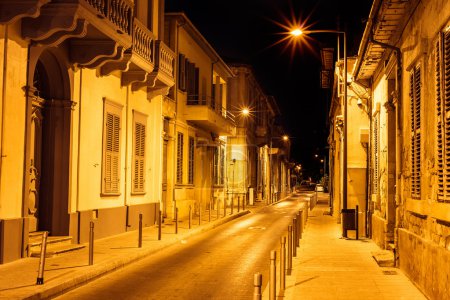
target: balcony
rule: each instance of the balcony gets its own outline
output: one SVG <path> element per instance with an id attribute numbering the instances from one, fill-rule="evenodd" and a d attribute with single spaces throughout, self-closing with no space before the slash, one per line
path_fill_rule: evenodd
<path id="1" fill-rule="evenodd" d="M 147 98 L 150 99 L 158 95 L 167 95 L 170 89 L 175 83 L 174 73 L 175 53 L 166 45 L 160 40 L 155 40 L 155 66 L 152 72 L 148 74 L 146 81 L 139 83 L 133 84 L 133 90 L 139 89 L 143 87 L 147 87 Z"/>
<path id="2" fill-rule="evenodd" d="M 54 0 L 41 7 L 39 16 L 32 18 L 28 17 L 22 19 L 22 37 L 41 45 L 56 46 L 64 42 L 68 44 L 70 60 L 73 64 L 89 68 L 97 68 L 109 61 L 115 61 L 122 60 L 125 50 L 132 46 L 133 18 L 133 2 L 129 0 Z"/>
<path id="3" fill-rule="evenodd" d="M 205 130 L 213 132 L 223 136 L 231 136 L 236 134 L 235 117 L 232 113 L 222 108 L 215 105 L 214 99 L 195 95 L 188 96 L 188 98 L 185 113 L 186 120 L 204 129 Z"/>
<path id="4" fill-rule="evenodd" d="M 40 8 L 51 0 L 0 0 L 0 24 L 7 24 L 12 23 L 22 18 L 28 17 L 35 18 L 40 15 Z"/>

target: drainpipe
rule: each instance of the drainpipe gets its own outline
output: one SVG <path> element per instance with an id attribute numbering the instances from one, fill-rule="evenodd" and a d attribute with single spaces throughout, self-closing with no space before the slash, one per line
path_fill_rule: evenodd
<path id="1" fill-rule="evenodd" d="M 83 68 L 80 68 L 79 92 L 78 115 L 78 135 L 77 140 L 78 138 L 77 153 L 77 185 L 76 189 L 77 193 L 76 198 L 76 211 L 78 214 L 78 222 L 77 243 L 80 244 L 81 242 L 81 218 L 79 208 L 80 183 L 80 165 L 81 153 L 80 155 L 81 149 L 81 131 L 82 109 L 82 88 L 83 72 Z"/>
<path id="2" fill-rule="evenodd" d="M 174 123 L 173 146 L 173 170 L 172 187 L 173 217 L 175 219 L 176 205 L 175 192 L 176 170 L 176 155 L 177 151 L 176 146 L 177 133 L 176 129 L 177 125 L 178 105 L 178 87 L 177 80 L 176 79 L 174 95 L 175 93 L 175 110 Z M 176 28 L 176 44 L 175 59 L 178 60 L 179 50 L 179 28 L 185 26 L 186 22 L 180 23 L 179 25 L 177 21 Z M 177 65 L 176 72 L 174 72 L 174 76 L 178 76 L 178 64 Z"/>
<path id="3" fill-rule="evenodd" d="M 8 43 L 8 25 L 5 25 L 4 34 L 3 67 L 2 93 L 1 114 L 0 132 L 1 136 L 0 141 L 0 198 L 2 194 L 2 175 L 3 173 L 2 164 L 4 156 L 4 124 L 5 116 L 6 94 L 6 87 L 7 81 L 6 83 L 7 65 Z M 0 209 L 1 207 L 1 201 L 0 203 Z M 28 96 L 26 94 L 26 99 Z M 28 65 L 27 70 L 28 72 Z M 29 48 L 28 51 L 29 54 Z M 28 76 L 27 79 L 28 82 Z"/>

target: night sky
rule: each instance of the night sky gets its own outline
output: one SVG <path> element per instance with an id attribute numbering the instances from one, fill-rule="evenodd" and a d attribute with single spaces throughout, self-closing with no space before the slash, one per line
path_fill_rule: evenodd
<path id="1" fill-rule="evenodd" d="M 356 55 L 372 3 L 370 0 L 250 0 L 166 0 L 166 11 L 175 12 L 184 12 L 193 23 L 226 62 L 238 62 L 252 65 L 256 73 L 256 77 L 266 94 L 274 96 L 280 108 L 282 116 L 282 124 L 288 135 L 292 137 L 291 160 L 301 164 L 306 168 L 315 168 L 318 164 L 313 155 L 317 154 L 322 157 L 327 153 L 327 113 L 332 90 L 320 89 L 320 72 L 321 68 L 320 47 L 336 47 L 336 33 L 323 33 L 311 35 L 313 39 L 309 39 L 309 48 L 304 44 L 297 48 L 289 47 L 287 42 L 277 43 L 287 35 L 282 34 L 287 31 L 278 24 L 300 23 L 310 26 L 310 30 L 326 29 L 347 31 L 347 47 L 348 56 Z"/>

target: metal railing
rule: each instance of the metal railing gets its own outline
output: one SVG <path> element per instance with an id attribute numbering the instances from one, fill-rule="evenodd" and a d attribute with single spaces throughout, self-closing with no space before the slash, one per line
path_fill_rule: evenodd
<path id="1" fill-rule="evenodd" d="M 202 95 L 191 94 L 187 96 L 187 105 L 200 105 L 207 106 L 221 116 L 232 123 L 235 124 L 235 116 L 231 111 L 227 110 L 221 106 L 217 107 L 214 97 Z"/>

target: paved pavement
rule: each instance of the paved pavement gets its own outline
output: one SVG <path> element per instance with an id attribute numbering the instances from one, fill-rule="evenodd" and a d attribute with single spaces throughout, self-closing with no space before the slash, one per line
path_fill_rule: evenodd
<path id="1" fill-rule="evenodd" d="M 340 226 L 333 217 L 324 214 L 328 209 L 328 194 L 318 193 L 319 200 L 310 212 L 297 255 L 293 260 L 293 268 L 291 274 L 286 277 L 286 291 L 280 299 L 426 299 L 399 269 L 379 267 L 370 253 L 379 249 L 372 241 L 363 239 L 359 241 L 340 239 Z M 213 228 L 246 214 L 259 210 L 265 206 L 263 202 L 258 202 L 253 206 L 247 206 L 246 210 L 230 215 L 216 219 L 216 214 L 212 213 L 212 221 L 208 222 L 208 214 L 204 214 L 201 226 L 194 218 L 193 227 L 189 230 L 187 220 L 182 220 L 178 228 L 178 234 L 174 234 L 174 224 L 165 224 L 162 228 L 162 239 L 158 240 L 156 226 L 143 228 L 143 244 L 141 248 L 137 247 L 138 242 L 137 231 L 128 232 L 112 237 L 96 240 L 94 250 L 94 265 L 88 266 L 88 248 L 46 259 L 43 285 L 36 285 L 39 258 L 27 258 L 0 266 L 0 299 L 43 299 L 53 297 L 79 286 L 176 243 L 182 242 L 190 236 Z M 268 285 L 263 292 L 263 299 L 268 299 Z"/>
<path id="2" fill-rule="evenodd" d="M 286 289 L 283 297 L 277 299 L 329 299 L 338 300 L 343 299 L 347 300 L 394 299 L 427 299 L 404 274 L 400 269 L 389 267 L 380 267 L 372 256 L 372 253 L 376 254 L 381 249 L 369 239 L 362 238 L 358 240 L 341 238 L 341 225 L 336 223 L 336 218 L 324 213 L 329 212 L 328 204 L 329 194 L 319 193 L 318 202 L 309 214 L 308 220 L 297 253 L 297 257 L 293 258 L 293 267 L 292 274 L 286 277 Z M 268 299 L 268 293 L 264 293 L 265 299 Z"/>
<path id="3" fill-rule="evenodd" d="M 6 264 L 0 266 L 0 299 L 44 299 L 54 297 L 106 274 L 159 251 L 171 245 L 181 242 L 191 236 L 214 228 L 241 216 L 263 208 L 266 205 L 262 202 L 256 202 L 254 206 L 247 206 L 246 210 L 238 212 L 235 206 L 234 214 L 230 216 L 230 209 L 227 210 L 227 215 L 223 217 L 223 210 L 220 211 L 220 216 L 217 220 L 217 212 L 213 211 L 211 215 L 211 222 L 209 222 L 209 214 L 202 213 L 202 225 L 198 225 L 198 218 L 194 218 L 190 230 L 188 220 L 180 220 L 177 234 L 175 234 L 175 224 L 166 220 L 162 227 L 162 238 L 158 241 L 158 228 L 154 226 L 143 228 L 143 240 L 142 247 L 138 248 L 138 231 L 136 230 L 111 237 L 95 240 L 94 247 L 94 264 L 89 267 L 89 251 L 88 243 L 83 249 L 46 258 L 43 285 L 36 285 L 39 265 L 39 258 L 26 258 Z"/>

